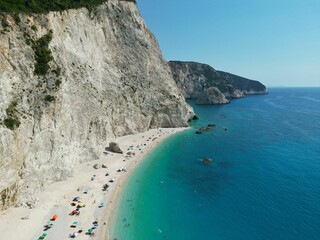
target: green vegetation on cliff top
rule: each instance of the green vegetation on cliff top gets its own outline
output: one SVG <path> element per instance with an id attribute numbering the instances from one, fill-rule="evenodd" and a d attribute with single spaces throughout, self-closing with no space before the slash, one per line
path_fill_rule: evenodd
<path id="1" fill-rule="evenodd" d="M 85 7 L 89 9 L 104 2 L 107 2 L 107 0 L 0 0 L 0 12 L 17 13 L 40 13 L 52 11 L 62 11 L 68 9 L 74 9 L 78 8 Z M 135 2 L 135 0 L 127 0 L 125 1 Z"/>

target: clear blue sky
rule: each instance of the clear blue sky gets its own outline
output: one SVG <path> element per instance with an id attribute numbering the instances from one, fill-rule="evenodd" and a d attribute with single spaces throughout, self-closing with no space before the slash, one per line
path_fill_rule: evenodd
<path id="1" fill-rule="evenodd" d="M 151 30 L 156 36 L 164 55 L 167 60 L 191 60 L 209 64 L 216 69 L 226 71 L 253 79 L 260 80 L 268 86 L 282 85 L 289 86 L 320 86 L 320 0 L 137 0 L 140 12 Z"/>

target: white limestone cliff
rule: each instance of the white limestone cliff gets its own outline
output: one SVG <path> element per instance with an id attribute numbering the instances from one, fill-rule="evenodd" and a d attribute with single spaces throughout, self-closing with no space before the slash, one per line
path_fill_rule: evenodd
<path id="1" fill-rule="evenodd" d="M 192 108 L 186 104 L 172 77 L 170 68 L 163 58 L 156 39 L 149 30 L 138 12 L 137 6 L 133 1 L 110 0 L 90 11 L 84 8 L 38 15 L 20 15 L 21 22 L 17 23 L 11 15 L 0 16 L 0 21 L 5 24 L 0 25 L 0 174 L 0 211 L 28 200 L 33 194 L 42 190 L 50 183 L 65 179 L 73 174 L 74 167 L 80 162 L 93 160 L 97 157 L 98 147 L 112 137 L 145 131 L 150 128 L 163 127 L 178 127 L 187 126 L 187 121 L 194 116 Z M 52 30 L 52 39 L 48 45 L 53 58 L 49 63 L 50 68 L 47 74 L 38 76 L 34 73 L 36 64 L 33 43 L 50 32 Z M 10 130 L 4 120 L 13 120 L 13 126 Z"/>

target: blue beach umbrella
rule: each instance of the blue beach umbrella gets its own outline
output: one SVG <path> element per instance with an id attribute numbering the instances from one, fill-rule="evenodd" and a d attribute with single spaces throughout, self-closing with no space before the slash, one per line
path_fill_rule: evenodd
<path id="1" fill-rule="evenodd" d="M 76 197 L 74 197 L 73 201 L 77 201 L 81 198 L 78 196 Z"/>

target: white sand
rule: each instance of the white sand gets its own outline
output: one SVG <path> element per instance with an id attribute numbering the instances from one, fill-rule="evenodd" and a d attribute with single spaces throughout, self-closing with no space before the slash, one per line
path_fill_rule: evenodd
<path id="1" fill-rule="evenodd" d="M 39 202 L 34 209 L 29 209 L 25 207 L 13 208 L 1 213 L 0 218 L 0 225 L 1 239 L 9 240 L 13 239 L 17 240 L 38 239 L 43 233 L 47 233 L 46 240 L 59 240 L 68 239 L 69 234 L 76 232 L 80 229 L 84 229 L 82 233 L 77 235 L 75 239 L 89 239 L 90 237 L 85 234 L 89 228 L 93 227 L 92 221 L 97 220 L 99 225 L 94 231 L 96 236 L 92 239 L 107 239 L 110 220 L 115 206 L 116 200 L 125 181 L 136 165 L 160 142 L 170 135 L 185 129 L 185 128 L 178 129 L 154 129 L 147 132 L 122 137 L 115 139 L 125 154 L 110 153 L 107 155 L 103 154 L 105 146 L 101 146 L 101 156 L 99 160 L 80 164 L 75 171 L 75 175 L 66 181 L 58 182 L 49 186 L 46 191 L 37 194 L 34 198 L 39 198 Z M 81 202 L 87 203 L 85 207 L 80 209 L 80 216 L 69 216 L 70 212 L 76 208 L 69 205 L 76 196 L 80 197 Z M 54 214 L 58 214 L 58 218 L 53 224 L 51 229 L 44 231 L 43 228 Z M 132 150 L 128 150 L 134 152 L 135 156 L 129 158 L 124 162 L 128 147 L 133 146 Z M 94 169 L 93 165 L 97 163 L 106 164 L 107 168 Z M 84 194 L 83 191 L 77 191 L 78 188 L 84 186 L 89 189 L 88 194 Z M 107 192 L 102 192 L 102 188 L 107 182 L 110 186 Z M 74 228 L 70 227 L 74 221 L 79 222 L 78 227 Z M 101 201 L 105 202 L 102 208 L 98 207 Z M 117 172 L 122 167 L 128 171 Z M 114 183 L 109 183 L 110 179 L 114 179 Z M 91 179 L 94 174 L 96 176 L 92 182 Z M 29 219 L 22 220 L 25 216 Z M 109 172 L 109 176 L 104 175 Z"/>

